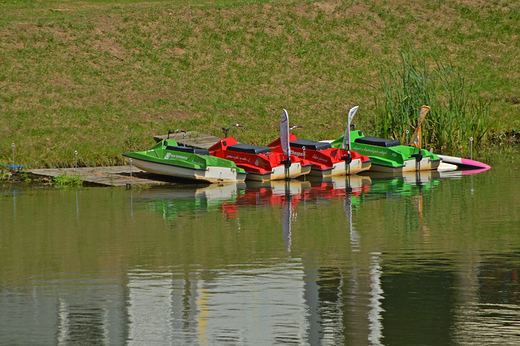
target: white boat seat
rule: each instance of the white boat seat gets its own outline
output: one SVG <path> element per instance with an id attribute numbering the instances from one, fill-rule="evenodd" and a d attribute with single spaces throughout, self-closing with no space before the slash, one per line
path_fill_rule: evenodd
<path id="1" fill-rule="evenodd" d="M 331 147 L 330 143 L 326 142 L 321 142 L 303 139 L 300 139 L 290 142 L 290 146 L 298 148 L 302 148 L 304 145 L 306 149 L 320 151 L 318 150 L 323 150 L 331 148 Z"/>
<path id="2" fill-rule="evenodd" d="M 259 154 L 272 152 L 270 148 L 266 146 L 258 146 L 247 144 L 241 143 L 240 143 L 227 147 L 228 150 L 238 152 L 253 154 Z"/>

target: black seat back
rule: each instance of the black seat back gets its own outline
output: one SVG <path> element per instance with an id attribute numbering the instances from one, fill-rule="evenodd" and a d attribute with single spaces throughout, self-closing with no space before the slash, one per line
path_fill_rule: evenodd
<path id="1" fill-rule="evenodd" d="M 169 150 L 183 152 L 192 154 L 203 155 L 210 155 L 209 151 L 206 149 L 198 149 L 189 147 L 179 146 L 167 146 L 166 149 Z"/>
<path id="2" fill-rule="evenodd" d="M 401 145 L 401 144 L 398 140 L 386 139 L 375 137 L 370 136 L 366 136 L 364 137 L 356 138 L 355 141 L 357 143 L 371 145 L 383 147 L 392 147 Z"/>
<path id="3" fill-rule="evenodd" d="M 272 152 L 270 148 L 266 146 L 258 146 L 247 144 L 241 143 L 236 144 L 231 146 L 228 146 L 227 149 L 231 151 L 247 153 L 252 154 L 259 154 Z"/>
<path id="4" fill-rule="evenodd" d="M 331 147 L 330 143 L 326 142 L 321 142 L 309 140 L 301 139 L 300 139 L 290 142 L 290 146 L 298 148 L 302 148 L 304 145 L 306 149 L 320 151 L 318 150 L 323 150 L 331 148 Z"/>

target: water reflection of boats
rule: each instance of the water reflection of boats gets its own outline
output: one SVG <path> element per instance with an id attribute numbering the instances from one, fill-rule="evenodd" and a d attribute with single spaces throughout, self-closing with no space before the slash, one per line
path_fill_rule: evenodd
<path id="1" fill-rule="evenodd" d="M 242 194 L 237 200 L 236 204 L 247 205 L 272 204 L 280 204 L 285 201 L 290 197 L 291 202 L 295 207 L 298 202 L 313 200 L 323 200 L 342 199 L 349 195 L 357 196 L 368 192 L 371 179 L 369 176 L 354 175 L 350 176 L 339 176 L 319 177 L 305 176 L 305 180 L 277 181 L 266 182 L 262 183 L 258 182 L 246 182 L 247 187 Z"/>
<path id="2" fill-rule="evenodd" d="M 314 194 L 329 198 L 343 196 L 347 194 L 360 195 L 368 192 L 371 181 L 371 177 L 368 175 L 359 175 L 345 176 L 331 176 L 322 178 L 318 177 L 307 176 L 305 179 L 310 182 L 313 190 L 316 190 Z"/>
<path id="3" fill-rule="evenodd" d="M 224 203 L 236 200 L 238 192 L 245 188 L 245 183 L 231 183 L 227 184 L 213 184 L 205 186 L 197 185 L 184 185 L 177 187 L 159 186 L 155 186 L 139 191 L 134 198 L 138 204 L 146 206 L 146 208 L 162 212 L 165 219 L 170 219 L 178 217 L 182 213 L 195 213 L 206 212 L 217 209 Z"/>
<path id="4" fill-rule="evenodd" d="M 263 182 L 257 181 L 246 181 L 247 188 L 238 195 L 235 201 L 231 201 L 227 202 L 222 205 L 223 211 L 228 217 L 235 217 L 239 206 L 256 206 L 267 205 L 282 206 L 283 203 L 288 202 L 294 205 L 305 198 L 305 193 L 311 189 L 310 182 L 295 180 L 287 181 L 267 181 Z"/>
<path id="5" fill-rule="evenodd" d="M 318 206 L 333 200 L 338 200 L 355 207 L 363 204 L 364 199 L 379 198 L 390 198 L 402 196 L 412 196 L 420 194 L 425 190 L 431 189 L 440 183 L 440 174 L 435 170 L 403 173 L 370 173 L 347 176 L 313 177 L 307 176 L 299 180 L 279 181 L 248 181 L 244 183 L 218 184 L 203 186 L 197 185 L 174 187 L 158 186 L 139 191 L 134 198 L 138 204 L 144 205 L 149 209 L 161 212 L 164 218 L 169 219 L 177 218 L 181 214 L 197 214 L 219 210 L 228 218 L 236 218 L 240 208 L 267 206 L 284 209 L 284 225 L 291 221 L 289 215 L 294 215 L 297 205 L 304 202 L 317 203 Z"/>
<path id="6" fill-rule="evenodd" d="M 282 208 L 282 236 L 284 240 L 286 253 L 291 251 L 291 225 L 292 219 L 296 217 L 295 210 L 298 203 L 305 199 L 306 194 L 311 188 L 310 182 L 297 180 L 288 180 L 284 181 L 267 181 L 263 182 L 255 181 L 249 181 L 246 183 L 247 187 L 237 198 L 236 202 L 224 203 L 222 206 L 224 214 L 230 218 L 236 218 L 239 206 L 264 206 L 268 205 Z"/>
<path id="7" fill-rule="evenodd" d="M 261 191 L 265 195 L 274 196 L 289 195 L 294 196 L 301 195 L 305 191 L 311 188 L 311 184 L 307 181 L 295 180 L 291 180 L 287 181 L 268 181 L 264 182 L 254 181 L 246 181 L 247 191 Z"/>
<path id="8" fill-rule="evenodd" d="M 282 182 L 267 182 L 263 183 L 255 182 L 247 182 L 247 188 L 242 195 L 238 198 L 236 203 L 227 203 L 224 205 L 225 211 L 235 217 L 238 205 L 257 205 L 268 204 L 272 206 L 281 206 L 283 211 L 282 226 L 282 234 L 285 244 L 285 250 L 290 253 L 291 249 L 291 223 L 296 217 L 296 210 L 299 203 L 310 201 L 317 203 L 324 201 L 327 203 L 334 199 L 343 201 L 346 215 L 351 228 L 350 230 L 352 239 L 356 238 L 356 233 L 353 228 L 352 221 L 352 207 L 360 205 L 360 195 L 367 193 L 369 189 L 370 177 L 354 175 L 352 176 L 306 177 L 306 180 L 294 180 Z"/>
<path id="9" fill-rule="evenodd" d="M 351 196 L 355 199 L 351 202 L 356 205 L 360 204 L 358 197 L 368 192 L 371 179 L 367 176 L 348 176 L 319 178 L 315 177 L 309 180 L 269 181 L 264 182 L 254 181 L 248 181 L 244 183 L 216 184 L 207 185 L 155 186 L 132 193 L 132 199 L 139 206 L 162 213 L 165 219 L 174 219 L 183 214 L 189 215 L 220 210 L 229 218 L 235 218 L 239 208 L 268 206 L 278 208 L 291 209 L 283 215 L 291 215 L 299 203 L 306 201 L 312 201 L 316 202 L 337 199 L 344 199 Z"/>
<path id="10" fill-rule="evenodd" d="M 443 178 L 461 178 L 462 176 L 478 174 L 486 171 L 490 169 L 488 168 L 481 168 L 479 169 L 473 169 L 459 170 L 443 172 L 440 172 L 440 177 Z"/>
<path id="11" fill-rule="evenodd" d="M 370 192 L 370 196 L 375 197 L 379 197 L 384 194 L 387 197 L 397 197 L 403 195 L 413 195 L 421 193 L 422 191 L 432 189 L 440 183 L 440 173 L 434 170 L 428 170 L 424 171 L 408 172 L 394 173 L 370 172 L 371 181 Z"/>

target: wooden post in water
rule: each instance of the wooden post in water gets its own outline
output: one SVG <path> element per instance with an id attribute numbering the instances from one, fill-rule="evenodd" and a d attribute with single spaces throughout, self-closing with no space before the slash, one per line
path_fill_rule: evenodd
<path id="1" fill-rule="evenodd" d="M 132 181 L 133 172 L 132 168 L 133 168 L 132 164 L 132 160 L 130 157 L 129 161 L 130 165 L 130 183 L 126 183 L 125 185 L 127 190 L 132 189 L 133 182 Z"/>

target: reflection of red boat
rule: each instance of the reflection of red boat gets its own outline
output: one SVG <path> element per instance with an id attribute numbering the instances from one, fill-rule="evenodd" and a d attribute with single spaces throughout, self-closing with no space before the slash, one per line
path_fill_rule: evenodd
<path id="1" fill-rule="evenodd" d="M 309 181 L 302 181 L 296 180 L 288 181 L 254 182 L 248 182 L 246 189 L 241 191 L 237 196 L 236 201 L 222 204 L 222 208 L 224 213 L 229 217 L 234 218 L 238 209 L 242 206 L 260 206 L 265 205 L 282 207 L 288 204 L 291 204 L 291 210 L 295 210 L 298 203 L 305 201 L 344 199 L 354 196 L 359 196 L 367 194 L 369 190 L 370 178 L 365 176 L 354 176 L 350 177 L 332 177 L 324 179 L 319 179 L 315 178 Z"/>
<path id="2" fill-rule="evenodd" d="M 291 154 L 303 158 L 312 162 L 312 167 L 309 175 L 322 177 L 344 175 L 349 174 L 353 174 L 364 171 L 369 170 L 371 166 L 371 161 L 369 157 L 353 151 L 349 153 L 347 149 L 332 148 L 329 142 L 320 142 L 302 139 L 298 139 L 293 133 L 289 133 L 289 138 L 291 149 Z M 272 152 L 282 152 L 280 137 L 274 141 L 267 145 L 272 148 Z"/>
<path id="3" fill-rule="evenodd" d="M 290 155 L 290 147 L 280 152 L 272 152 L 270 148 L 266 146 L 261 146 L 239 143 L 232 137 L 227 137 L 227 132 L 232 126 L 241 127 L 243 125 L 233 124 L 227 129 L 223 128 L 225 137 L 209 148 L 210 154 L 222 158 L 233 161 L 238 167 L 243 168 L 248 174 L 246 180 L 263 181 L 280 180 L 290 178 L 295 178 L 309 173 L 311 169 L 311 162 L 294 155 Z M 285 112 L 281 122 L 281 130 L 288 132 L 288 119 Z"/>
<path id="4" fill-rule="evenodd" d="M 280 206 L 291 204 L 292 208 L 295 208 L 297 204 L 305 199 L 311 188 L 311 183 L 304 181 L 292 180 L 290 181 L 249 182 L 246 189 L 237 196 L 236 202 L 224 203 L 222 206 L 223 212 L 229 217 L 234 218 L 239 207 L 242 206 L 259 206 L 263 205 Z"/>
<path id="5" fill-rule="evenodd" d="M 342 199 L 351 196 L 360 196 L 368 194 L 370 190 L 371 177 L 359 175 L 345 178 L 335 177 L 331 177 L 327 179 L 318 179 L 314 180 L 310 177 L 309 181 L 311 182 L 312 190 L 310 190 L 306 197 L 310 199 L 320 198 L 325 199 L 335 199 L 337 198 Z"/>

